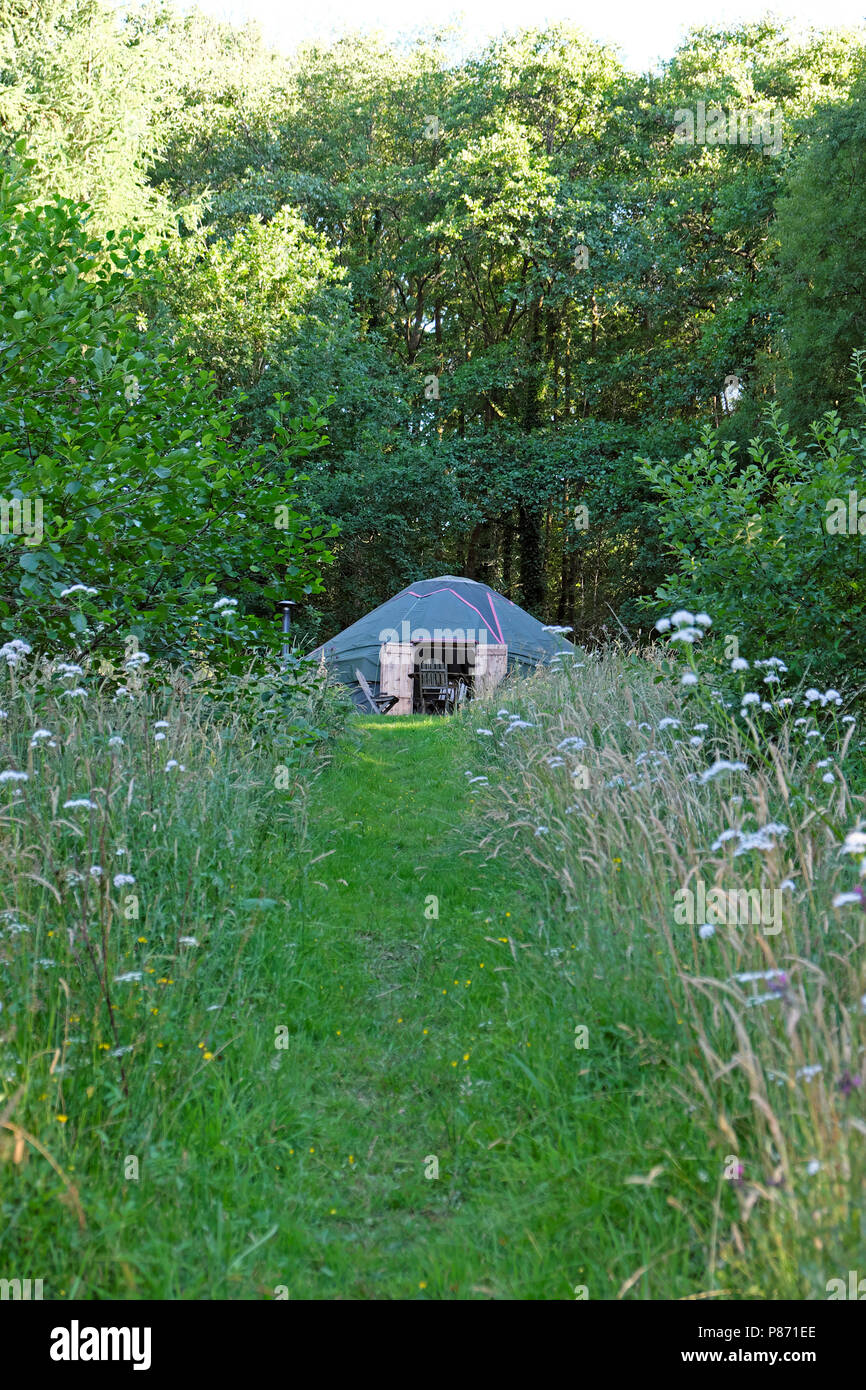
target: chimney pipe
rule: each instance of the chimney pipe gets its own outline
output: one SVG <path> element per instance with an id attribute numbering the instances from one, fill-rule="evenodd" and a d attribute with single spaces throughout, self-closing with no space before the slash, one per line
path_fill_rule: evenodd
<path id="1" fill-rule="evenodd" d="M 287 600 L 280 600 L 277 605 L 282 611 L 282 630 L 284 637 L 282 648 L 282 659 L 284 663 L 288 660 L 289 646 L 287 639 L 291 628 L 291 610 L 295 605 L 295 601 Z"/>

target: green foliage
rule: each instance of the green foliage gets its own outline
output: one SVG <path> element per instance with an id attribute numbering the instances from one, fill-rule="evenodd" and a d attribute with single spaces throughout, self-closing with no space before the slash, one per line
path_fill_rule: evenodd
<path id="1" fill-rule="evenodd" d="M 697 447 L 707 424 L 745 449 L 767 405 L 779 401 L 786 421 L 800 426 L 830 407 L 842 409 L 844 365 L 861 338 L 859 168 L 863 32 L 792 32 L 774 19 L 695 29 L 658 76 L 629 74 L 611 50 L 566 24 L 497 38 L 471 57 L 456 57 L 447 34 L 424 35 L 398 49 L 359 34 L 284 56 L 268 47 L 254 26 L 238 27 L 152 3 L 120 22 L 99 0 L 39 0 L 11 7 L 0 31 L 0 128 L 29 138 L 33 186 L 90 198 L 96 228 L 124 221 L 168 242 L 168 275 L 137 277 L 138 304 L 157 334 L 205 365 L 232 417 L 224 434 L 244 448 L 271 442 L 273 396 L 314 402 L 327 432 L 304 500 L 324 525 L 337 516 L 344 531 L 328 589 L 307 621 L 333 630 L 419 573 L 452 570 L 494 583 L 544 617 L 595 635 L 615 610 L 631 627 L 661 578 L 657 516 L 633 454 L 672 457 Z M 680 145 L 677 113 L 701 102 L 727 112 L 780 112 L 782 145 L 771 157 L 751 143 Z M 577 506 L 588 508 L 588 530 L 572 526 Z M 723 385 L 732 374 L 742 383 L 734 401 Z"/>
<path id="2" fill-rule="evenodd" d="M 322 515 L 339 515 L 344 533 L 320 621 L 337 627 L 418 573 L 449 569 L 495 583 L 545 616 L 592 633 L 618 608 L 633 621 L 636 598 L 659 583 L 655 519 L 633 461 L 634 450 L 683 451 L 697 444 L 703 425 L 745 422 L 762 390 L 774 390 L 770 366 L 782 320 L 775 266 L 774 211 L 803 124 L 820 103 L 844 97 L 856 75 L 859 47 L 855 36 L 812 34 L 797 40 L 772 20 L 760 24 L 703 29 L 682 46 L 661 78 L 637 78 L 624 72 L 612 53 L 566 25 L 494 41 L 476 58 L 456 62 L 437 38 L 394 53 L 377 40 L 356 38 L 306 49 L 269 69 L 239 33 L 220 35 L 223 69 L 213 58 L 185 69 L 155 176 L 169 197 L 203 197 L 206 235 L 245 238 L 251 213 L 268 221 L 290 204 L 326 239 L 345 279 L 306 311 L 291 334 L 273 342 L 266 376 L 297 396 L 338 397 L 327 415 L 331 444 L 318 461 L 309 493 Z M 776 158 L 752 146 L 683 148 L 674 142 L 675 109 L 701 100 L 728 108 L 782 106 L 785 144 Z M 723 382 L 733 372 L 745 383 L 740 403 L 726 420 Z M 589 531 L 575 535 L 571 517 L 579 503 L 590 508 Z M 250 399 L 243 418 L 256 431 L 259 407 Z M 576 245 L 588 247 L 588 266 L 575 265 Z M 263 76 L 258 90 L 246 77 L 248 67 Z"/>
<path id="3" fill-rule="evenodd" d="M 7 175 L 0 183 L 0 368 L 4 388 L 0 406 L 0 495 L 11 509 L 0 537 L 0 628 L 49 650 L 117 648 L 130 632 L 151 650 L 185 662 L 206 657 L 239 670 L 250 654 L 243 648 L 270 642 L 273 619 L 242 612 L 245 598 L 258 606 L 277 597 L 302 598 L 318 589 L 329 528 L 313 527 L 299 510 L 293 459 L 321 442 L 320 418 L 285 427 L 282 407 L 276 409 L 270 445 L 247 451 L 230 449 L 231 410 L 219 404 L 207 374 L 188 365 L 170 343 L 132 323 L 130 310 L 137 274 L 156 274 L 153 257 L 140 258 L 136 236 L 98 241 L 89 236 L 80 212 L 67 201 L 26 208 L 24 185 Z M 218 594 L 232 600 L 215 609 Z"/>
<path id="4" fill-rule="evenodd" d="M 63 197 L 89 205 L 93 232 L 130 226 L 144 231 L 151 240 L 170 225 L 172 213 L 167 201 L 148 180 L 148 165 L 155 151 L 153 121 L 163 95 L 163 74 L 156 44 L 146 35 L 130 33 L 114 8 L 94 0 L 9 0 L 0 7 L 0 148 L 25 137 L 32 161 L 31 178 L 38 195 Z"/>
<path id="5" fill-rule="evenodd" d="M 863 237 L 866 196 L 862 174 L 866 149 L 866 84 L 861 79 L 846 101 L 823 108 L 811 125 L 810 137 L 795 165 L 779 205 L 776 229 L 779 245 L 780 290 L 785 309 L 782 349 L 784 372 L 782 396 L 786 417 L 800 427 L 828 408 L 847 409 L 850 354 L 866 342 L 866 242 Z"/>
<path id="6" fill-rule="evenodd" d="M 775 407 L 769 413 L 765 437 L 753 439 L 745 453 L 708 430 L 699 447 L 674 464 L 642 462 L 643 472 L 660 500 L 660 529 L 666 548 L 677 564 L 674 578 L 657 588 L 657 599 L 676 606 L 684 602 L 713 613 L 716 629 L 775 653 L 784 651 L 793 671 L 808 670 L 826 678 L 861 682 L 866 676 L 866 592 L 863 581 L 863 536 L 866 532 L 866 497 L 862 497 L 866 470 L 866 407 L 862 354 L 856 354 L 856 424 L 844 428 L 837 413 L 829 412 L 812 426 L 802 447 Z"/>
<path id="7" fill-rule="evenodd" d="M 161 298 L 177 320 L 179 341 L 197 358 L 206 359 L 222 395 L 245 393 L 260 385 L 265 372 L 274 368 L 287 344 L 296 334 L 310 299 L 341 279 L 323 237 L 310 230 L 297 213 L 285 206 L 267 223 L 256 217 L 237 229 L 232 239 L 207 242 L 203 236 L 188 237 L 173 246 L 161 289 Z"/>

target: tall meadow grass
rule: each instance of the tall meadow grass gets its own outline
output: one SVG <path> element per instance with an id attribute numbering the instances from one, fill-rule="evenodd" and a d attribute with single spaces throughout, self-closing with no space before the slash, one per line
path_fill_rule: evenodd
<path id="1" fill-rule="evenodd" d="M 785 690 L 783 660 L 728 662 L 699 651 L 700 629 L 694 626 L 678 651 L 581 653 L 528 679 L 512 681 L 464 715 L 477 733 L 477 803 L 487 855 L 510 855 L 519 874 L 545 886 L 551 908 L 544 930 L 555 950 L 580 930 L 583 967 L 573 983 L 590 1034 L 585 1063 L 591 1067 L 593 1028 L 618 1026 L 646 1067 L 664 1068 L 693 1129 L 692 1153 L 672 1152 L 658 1171 L 634 1180 L 668 1186 L 668 1202 L 689 1215 L 705 1252 L 708 1293 L 740 1297 L 825 1298 L 828 1281 L 864 1264 L 866 973 L 866 918 L 858 873 L 866 866 L 866 838 L 857 830 L 863 811 L 863 758 L 856 720 L 837 691 Z M 676 614 L 671 636 L 691 617 Z"/>
<path id="2" fill-rule="evenodd" d="M 82 1229 L 87 1221 L 76 1174 L 112 1174 L 102 1189 L 114 1191 L 127 1159 L 156 1152 L 231 1043 L 237 1021 L 236 1000 L 251 937 L 262 928 L 268 903 L 258 886 L 266 836 L 312 771 L 312 752 L 342 719 L 341 707 L 313 676 L 299 674 L 243 677 L 218 694 L 133 652 L 118 674 L 101 674 L 97 666 L 40 659 L 21 641 L 5 644 L 0 659 L 0 1167 L 5 1215 L 12 1227 L 31 1221 L 58 1201 L 70 1207 Z"/>

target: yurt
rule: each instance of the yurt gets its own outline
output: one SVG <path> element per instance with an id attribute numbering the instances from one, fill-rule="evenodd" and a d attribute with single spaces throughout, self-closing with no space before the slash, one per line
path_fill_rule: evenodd
<path id="1" fill-rule="evenodd" d="M 451 712 L 465 699 L 489 692 L 514 667 L 529 669 L 574 650 L 560 629 L 547 627 L 483 582 L 447 575 L 415 582 L 315 649 L 314 656 L 333 669 L 361 708 L 394 715 Z"/>

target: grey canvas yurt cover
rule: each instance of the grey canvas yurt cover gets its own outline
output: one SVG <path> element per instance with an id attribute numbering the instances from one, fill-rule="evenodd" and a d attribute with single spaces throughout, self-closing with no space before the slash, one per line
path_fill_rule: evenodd
<path id="1" fill-rule="evenodd" d="M 379 694 L 379 661 L 382 642 L 436 641 L 439 634 L 455 634 L 447 640 L 477 641 L 508 646 L 508 669 L 518 665 L 531 669 L 558 654 L 575 650 L 558 632 L 550 631 L 528 613 L 485 584 L 460 577 L 447 575 L 415 582 L 314 650 L 313 655 L 325 661 L 348 687 L 358 689 L 354 671 L 359 670 L 374 691 Z"/>

